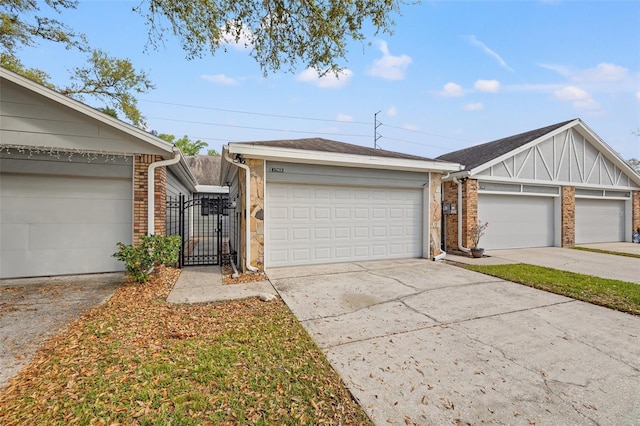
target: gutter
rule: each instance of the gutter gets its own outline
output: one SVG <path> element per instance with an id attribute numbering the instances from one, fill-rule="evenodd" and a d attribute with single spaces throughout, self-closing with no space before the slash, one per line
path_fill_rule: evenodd
<path id="1" fill-rule="evenodd" d="M 178 163 L 181 158 L 181 153 L 180 149 L 174 146 L 173 148 L 174 158 L 151 163 L 148 168 L 148 192 L 147 196 L 148 204 L 148 218 L 147 229 L 148 227 L 147 235 L 154 235 L 155 231 L 155 208 L 155 186 L 154 182 L 155 170 L 158 167 L 169 166 Z"/>
<path id="2" fill-rule="evenodd" d="M 250 223 L 250 171 L 249 167 L 241 163 L 233 161 L 229 156 L 228 150 L 223 150 L 223 155 L 225 160 L 239 168 L 245 169 L 245 229 L 245 267 L 252 272 L 259 272 L 259 269 L 252 266 L 250 262 Z"/>

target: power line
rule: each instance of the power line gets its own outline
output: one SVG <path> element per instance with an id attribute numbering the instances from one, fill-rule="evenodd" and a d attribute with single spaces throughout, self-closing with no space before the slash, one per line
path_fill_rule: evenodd
<path id="1" fill-rule="evenodd" d="M 466 142 L 473 142 L 473 141 L 466 139 L 453 137 L 442 135 L 411 129 L 390 125 L 382 123 L 380 125 L 385 126 L 391 128 L 422 134 L 430 136 L 448 139 L 461 141 Z"/>
<path id="2" fill-rule="evenodd" d="M 139 101 L 183 107 L 188 108 L 210 110 L 250 115 L 282 118 L 313 121 L 330 122 L 349 124 L 357 124 L 370 125 L 370 122 L 356 121 L 348 121 L 332 119 L 327 119 L 307 117 L 293 116 L 273 114 L 245 111 L 202 106 L 183 104 L 160 101 L 156 101 L 143 99 Z"/>
<path id="3" fill-rule="evenodd" d="M 147 118 L 158 120 L 178 122 L 193 124 L 197 124 L 214 126 L 246 129 L 255 130 L 269 131 L 289 133 L 299 133 L 306 134 L 327 135 L 340 136 L 355 137 L 365 137 L 369 138 L 371 135 L 355 134 L 348 134 L 327 132 L 309 131 L 290 130 L 245 126 L 233 125 L 217 123 L 205 122 L 158 117 L 149 117 Z"/>

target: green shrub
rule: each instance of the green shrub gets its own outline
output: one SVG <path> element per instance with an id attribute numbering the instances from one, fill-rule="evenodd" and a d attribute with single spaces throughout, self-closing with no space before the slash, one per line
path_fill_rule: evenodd
<path id="1" fill-rule="evenodd" d="M 142 237 L 142 242 L 136 246 L 124 244 L 120 242 L 117 243 L 119 250 L 111 256 L 125 262 L 127 275 L 135 282 L 143 283 L 148 281 L 149 275 L 155 266 L 162 265 L 173 265 L 177 263 L 180 250 L 181 242 L 181 237 L 176 235 L 170 236 L 160 236 L 153 235 Z"/>

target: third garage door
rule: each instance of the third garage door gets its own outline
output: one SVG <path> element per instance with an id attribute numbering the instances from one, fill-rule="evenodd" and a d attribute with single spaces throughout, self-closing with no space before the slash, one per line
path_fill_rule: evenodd
<path id="1" fill-rule="evenodd" d="M 489 222 L 489 226 L 481 240 L 480 246 L 488 250 L 495 249 L 522 248 L 527 247 L 545 247 L 554 245 L 554 197 L 533 196 L 480 194 L 478 205 L 478 218 L 484 222 Z"/>
<path id="2" fill-rule="evenodd" d="M 350 187 L 323 185 L 284 183 L 267 183 L 265 229 L 266 238 L 265 261 L 267 267 L 286 266 L 394 258 L 422 257 L 422 189 L 414 189 Z"/>

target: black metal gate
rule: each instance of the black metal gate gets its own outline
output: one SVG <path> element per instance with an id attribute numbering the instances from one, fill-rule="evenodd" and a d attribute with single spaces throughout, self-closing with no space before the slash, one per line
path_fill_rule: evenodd
<path id="1" fill-rule="evenodd" d="M 196 194 L 191 197 L 180 195 L 176 197 L 167 197 L 166 229 L 167 235 L 181 235 L 182 245 L 179 261 L 179 266 L 206 265 L 220 265 L 223 241 L 228 235 L 228 215 L 229 203 L 227 194 Z"/>

